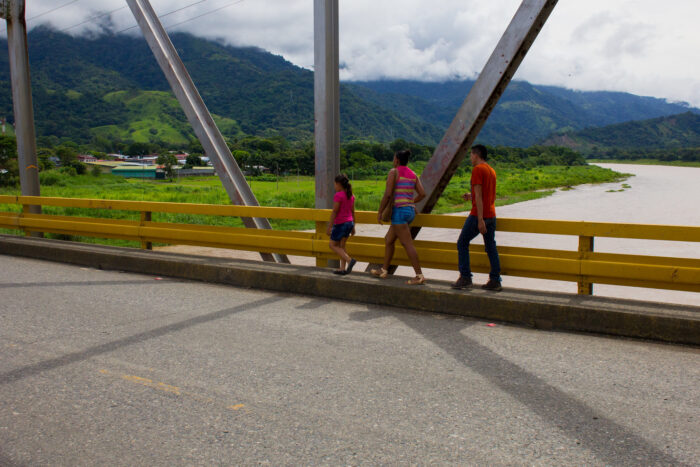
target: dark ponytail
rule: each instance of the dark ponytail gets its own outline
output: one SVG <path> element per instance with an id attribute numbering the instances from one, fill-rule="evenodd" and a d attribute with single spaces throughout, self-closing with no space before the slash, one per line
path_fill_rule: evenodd
<path id="1" fill-rule="evenodd" d="M 353 195 L 352 192 L 352 187 L 347 176 L 344 174 L 340 174 L 335 177 L 335 182 L 339 183 L 342 186 L 346 193 L 347 197 L 347 199 L 351 199 Z"/>
<path id="2" fill-rule="evenodd" d="M 405 150 L 397 151 L 394 156 L 398 159 L 400 165 L 405 167 L 408 163 L 411 155 L 411 151 L 408 149 Z"/>

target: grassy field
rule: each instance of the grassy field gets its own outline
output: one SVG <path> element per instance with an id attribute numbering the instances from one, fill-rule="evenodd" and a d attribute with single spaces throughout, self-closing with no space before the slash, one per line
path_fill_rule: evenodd
<path id="1" fill-rule="evenodd" d="M 85 175 L 71 177 L 54 171 L 41 173 L 42 196 L 55 197 L 108 199 L 213 204 L 230 204 L 229 199 L 217 177 L 183 178 L 172 182 L 164 181 L 130 179 L 104 174 L 99 176 Z M 558 187 L 570 187 L 581 184 L 610 182 L 623 179 L 626 175 L 595 166 L 575 166 L 571 167 L 547 166 L 534 169 L 498 169 L 497 206 L 548 196 Z M 261 206 L 299 207 L 310 208 L 314 206 L 314 182 L 313 177 L 284 177 L 277 181 L 248 180 Z M 384 188 L 384 180 L 378 178 L 374 180 L 357 180 L 353 182 L 357 210 L 377 210 Z M 470 207 L 461 200 L 461 196 L 469 187 L 469 178 L 465 176 L 453 178 L 434 211 L 440 213 L 465 211 Z M 153 213 L 153 221 L 234 226 L 243 226 L 239 218 L 177 214 Z M 123 211 L 46 207 L 43 212 L 50 214 L 128 219 L 137 220 L 140 214 Z M 280 229 L 313 229 L 313 223 L 304 221 L 271 220 L 272 227 Z M 79 238 L 83 241 L 135 246 L 133 242 L 85 239 Z M 0 194 L 20 195 L 19 188 L 0 188 Z M 18 210 L 17 206 L 0 205 L 1 211 Z"/>

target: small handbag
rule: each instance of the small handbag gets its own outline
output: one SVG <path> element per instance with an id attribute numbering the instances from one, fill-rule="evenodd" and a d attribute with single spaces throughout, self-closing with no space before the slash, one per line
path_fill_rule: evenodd
<path id="1" fill-rule="evenodd" d="M 381 212 L 380 218 L 382 222 L 388 222 L 391 220 L 392 212 L 394 204 L 394 192 L 398 178 L 398 172 L 397 170 L 393 189 L 390 195 L 390 200 Z"/>

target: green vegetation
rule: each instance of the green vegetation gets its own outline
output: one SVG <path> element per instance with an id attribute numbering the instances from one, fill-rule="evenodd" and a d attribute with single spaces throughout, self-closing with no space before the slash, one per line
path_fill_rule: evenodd
<path id="1" fill-rule="evenodd" d="M 670 166 L 693 167 L 700 167 L 700 161 L 666 160 L 662 159 L 603 159 L 592 158 L 587 161 L 593 163 L 607 163 L 624 164 L 647 165 L 661 165 Z"/>
<path id="2" fill-rule="evenodd" d="M 40 180 L 43 196 L 218 204 L 228 204 L 229 200 L 218 178 L 184 178 L 175 182 L 124 178 L 106 174 L 99 177 L 99 170 L 86 174 L 85 166 L 76 161 L 76 144 L 66 143 L 53 149 L 43 148 L 40 152 L 41 165 Z M 547 196 L 557 187 L 569 187 L 580 184 L 608 182 L 624 176 L 610 170 L 588 165 L 581 155 L 567 148 L 534 146 L 530 148 L 489 147 L 489 161 L 498 172 L 498 204 L 502 205 Z M 314 152 L 311 143 L 290 142 L 278 136 L 269 138 L 243 137 L 231 144 L 232 153 L 240 165 L 250 174 L 249 182 L 261 206 L 314 207 Z M 383 194 L 385 177 L 391 166 L 394 152 L 408 147 L 413 154 L 411 166 L 420 174 L 434 151 L 433 147 L 397 140 L 390 144 L 356 141 L 344 143 L 341 149 L 341 168 L 352 178 L 358 210 L 376 210 Z M 468 190 L 471 167 L 466 159 L 458 169 L 433 212 L 440 213 L 468 210 L 460 196 Z M 240 219 L 179 215 L 155 214 L 155 219 L 168 222 L 205 223 L 217 225 L 241 225 Z M 124 218 L 137 218 L 136 214 L 110 211 L 98 212 L 48 207 L 45 212 L 60 214 Z M 163 149 L 152 143 L 132 143 L 127 148 L 137 154 L 159 152 Z M 15 156 L 13 138 L 3 138 L 7 156 L 0 161 L 11 167 Z M 282 228 L 311 228 L 311 223 L 272 220 L 273 225 Z M 164 165 L 171 178 L 175 157 L 165 152 L 159 156 L 158 163 Z M 200 165 L 201 146 L 190 144 L 191 155 L 187 160 L 188 165 Z M 62 163 L 62 168 L 52 170 L 48 155 L 56 155 Z M 18 194 L 16 186 L 3 188 L 0 193 Z"/>
<path id="3" fill-rule="evenodd" d="M 17 160 L 17 151 L 15 138 L 3 135 L 0 135 L 0 187 L 5 186 L 12 186 L 19 183 L 19 176 Z"/>
<path id="4" fill-rule="evenodd" d="M 173 182 L 124 178 L 107 174 L 99 176 L 89 175 L 70 175 L 57 170 L 51 170 L 40 173 L 43 196 L 54 197 L 108 199 L 215 204 L 231 204 L 217 177 L 185 178 Z M 556 187 L 592 183 L 608 182 L 621 179 L 625 175 L 595 166 L 544 166 L 536 168 L 510 168 L 494 163 L 499 176 L 497 205 L 509 204 L 550 195 Z M 314 179 L 309 176 L 287 176 L 279 179 L 267 175 L 259 177 L 249 177 L 249 183 L 261 205 L 267 206 L 298 207 L 310 208 L 314 206 Z M 469 206 L 459 198 L 469 188 L 469 173 L 465 171 L 461 175 L 454 177 L 435 209 L 434 213 L 458 212 L 468 210 Z M 353 180 L 353 190 L 357 199 L 357 210 L 376 210 L 384 190 L 384 178 L 378 176 L 370 179 Z M 191 223 L 241 227 L 242 223 L 239 218 L 182 214 L 153 213 L 153 220 L 162 222 Z M 110 210 L 92 210 L 72 208 L 45 207 L 44 212 L 48 214 L 139 220 L 139 213 Z M 286 229 L 313 229 L 313 222 L 272 219 L 273 228 Z M 77 237 L 72 240 L 130 246 L 137 246 L 134 242 Z M 18 188 L 0 187 L 0 194 L 19 195 Z M 0 205 L 0 210 L 18 210 L 17 206 Z"/>
<path id="5" fill-rule="evenodd" d="M 688 112 L 681 114 L 641 121 L 629 122 L 597 128 L 592 128 L 580 131 L 563 133 L 552 136 L 544 143 L 567 146 L 597 160 L 655 160 L 682 165 L 691 162 L 700 162 L 700 114 Z"/>
<path id="6" fill-rule="evenodd" d="M 635 149 L 639 148 L 652 149 L 671 149 L 700 147 L 700 115 L 690 112 L 640 121 L 627 122 L 598 128 L 592 128 L 579 131 L 571 135 L 586 149 L 595 146 L 602 148 Z"/>
<path id="7" fill-rule="evenodd" d="M 37 27 L 30 31 L 32 80 L 37 133 L 40 146 L 56 146 L 67 140 L 91 146 L 102 152 L 116 152 L 133 142 L 156 143 L 163 147 L 186 146 L 195 136 L 160 69 L 142 38 L 109 34 L 93 37 L 75 37 L 43 27 Z M 230 141 L 245 135 L 268 137 L 280 136 L 291 141 L 309 140 L 313 134 L 313 72 L 293 65 L 282 58 L 256 48 L 231 47 L 182 33 L 173 33 L 171 38 L 225 138 Z M 433 145 L 441 136 L 444 130 L 409 115 L 399 115 L 354 94 L 347 85 L 341 85 L 341 132 L 346 139 L 360 138 L 388 141 L 398 137 Z M 0 117 L 7 116 L 12 121 L 12 111 L 6 40 L 0 39 Z"/>
<path id="8" fill-rule="evenodd" d="M 642 120 L 686 112 L 689 108 L 682 104 L 669 103 L 662 99 L 641 97 L 619 92 L 583 92 L 559 87 L 534 85 L 521 81 L 512 81 L 480 133 L 479 139 L 485 143 L 524 147 L 540 143 L 553 133 L 597 127 L 635 120 Z M 415 116 L 421 120 L 444 128 L 448 127 L 474 81 L 421 82 L 406 80 L 398 81 L 383 80 L 379 81 L 353 83 L 352 91 L 364 99 L 373 101 L 401 115 Z"/>
<path id="9" fill-rule="evenodd" d="M 116 34 L 76 37 L 40 26 L 32 29 L 29 35 L 33 95 L 39 146 L 54 147 L 68 140 L 105 152 L 117 152 L 132 143 L 156 143 L 163 147 L 185 147 L 195 137 L 143 38 Z M 201 94 L 228 141 L 250 135 L 267 138 L 278 136 L 290 141 L 309 141 L 313 131 L 313 73 L 259 49 L 234 47 L 180 33 L 173 33 L 172 39 Z M 684 105 L 622 93 L 576 91 L 515 81 L 511 83 L 480 134 L 480 142 L 525 147 L 543 140 L 556 131 L 575 130 L 628 121 L 681 113 L 689 109 Z M 382 80 L 368 83 L 342 83 L 341 88 L 341 136 L 346 141 L 358 139 L 385 142 L 399 138 L 429 145 L 438 143 L 474 82 L 468 80 L 433 83 Z M 12 118 L 7 42 L 0 38 L 0 117 Z M 638 139 L 628 134 L 628 142 Z"/>

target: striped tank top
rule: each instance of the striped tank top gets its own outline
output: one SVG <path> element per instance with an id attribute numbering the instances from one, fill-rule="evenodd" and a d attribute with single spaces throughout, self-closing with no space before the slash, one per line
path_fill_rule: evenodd
<path id="1" fill-rule="evenodd" d="M 414 207 L 413 200 L 417 177 L 415 173 L 412 170 L 405 166 L 398 166 L 397 168 L 398 178 L 394 192 L 394 207 L 402 207 L 409 206 Z"/>

